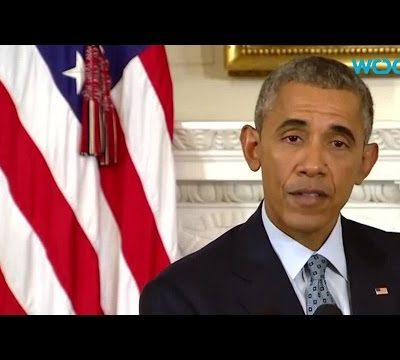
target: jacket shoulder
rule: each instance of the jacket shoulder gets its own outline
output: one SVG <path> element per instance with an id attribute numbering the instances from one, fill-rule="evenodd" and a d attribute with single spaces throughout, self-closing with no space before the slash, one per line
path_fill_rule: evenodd
<path id="1" fill-rule="evenodd" d="M 343 216 L 342 217 L 342 223 L 344 226 L 352 228 L 354 230 L 356 230 L 369 233 L 383 236 L 389 238 L 399 239 L 400 235 L 400 232 L 396 232 L 388 231 L 363 223 L 358 222 L 354 220 L 348 219 Z"/>
<path id="2" fill-rule="evenodd" d="M 367 242 L 371 244 L 377 248 L 383 251 L 394 251 L 392 250 L 400 251 L 400 233 L 388 231 L 355 221 L 353 220 L 347 219 L 342 216 L 342 224 L 344 239 L 345 241 L 347 236 L 349 241 L 355 240 Z"/>
<path id="3" fill-rule="evenodd" d="M 151 281 L 147 283 L 141 294 L 140 301 L 140 314 L 182 314 L 215 313 L 220 299 L 224 298 L 226 293 L 224 286 L 229 288 L 229 285 L 221 279 L 229 278 L 230 266 L 230 255 L 232 248 L 234 242 L 243 225 L 243 223 L 229 230 L 199 250 L 180 259 L 170 265 Z"/>

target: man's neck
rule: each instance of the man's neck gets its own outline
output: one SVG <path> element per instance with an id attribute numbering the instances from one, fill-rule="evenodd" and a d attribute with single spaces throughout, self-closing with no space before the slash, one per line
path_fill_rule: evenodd
<path id="1" fill-rule="evenodd" d="M 314 231 L 299 231 L 295 229 L 289 227 L 282 224 L 269 215 L 266 210 L 266 214 L 273 225 L 281 231 L 302 245 L 310 249 L 311 250 L 316 251 L 322 247 L 322 246 L 328 238 L 335 226 L 338 220 L 338 218 L 333 219 L 323 227 L 318 229 Z"/>
<path id="2" fill-rule="evenodd" d="M 319 250 L 328 238 L 334 227 L 336 222 L 334 222 L 328 229 L 327 231 L 323 231 L 308 233 L 289 231 L 281 230 L 289 236 L 294 239 L 301 244 L 311 250 L 315 251 Z"/>

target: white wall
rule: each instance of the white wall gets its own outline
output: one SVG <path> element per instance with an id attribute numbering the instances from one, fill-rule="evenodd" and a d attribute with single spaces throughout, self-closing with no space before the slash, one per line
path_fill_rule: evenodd
<path id="1" fill-rule="evenodd" d="M 252 120 L 255 103 L 263 78 L 241 78 L 228 76 L 223 64 L 223 57 L 224 45 L 168 45 L 167 51 L 174 83 L 176 116 L 177 121 L 206 120 Z M 400 120 L 400 76 L 391 78 L 365 78 L 366 82 L 369 86 L 375 101 L 376 120 Z"/>
<path id="2" fill-rule="evenodd" d="M 183 253 L 189 253 L 203 246 L 231 227 L 246 220 L 257 206 L 262 197 L 260 174 L 251 172 L 244 161 L 238 139 L 239 130 L 245 122 L 252 122 L 254 107 L 263 78 L 241 78 L 228 76 L 224 67 L 223 46 L 198 45 L 184 46 L 175 46 L 169 45 L 167 50 L 174 86 L 175 117 L 177 121 L 174 142 L 174 150 L 177 174 L 179 238 Z M 366 78 L 375 101 L 375 122 L 373 140 L 379 143 L 381 151 L 378 163 L 374 170 L 362 185 L 355 188 L 349 202 L 343 211 L 344 215 L 354 219 L 383 229 L 400 231 L 400 78 Z"/>

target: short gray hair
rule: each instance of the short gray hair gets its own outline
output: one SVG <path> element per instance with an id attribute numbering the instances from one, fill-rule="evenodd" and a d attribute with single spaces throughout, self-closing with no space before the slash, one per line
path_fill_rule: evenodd
<path id="1" fill-rule="evenodd" d="M 346 65 L 336 60 L 328 58 L 315 56 L 297 58 L 285 64 L 268 75 L 261 88 L 257 102 L 255 112 L 255 125 L 258 131 L 261 131 L 263 123 L 264 117 L 274 101 L 281 86 L 291 81 L 306 84 L 314 85 L 321 88 L 330 89 L 343 89 L 351 91 L 360 97 L 361 101 L 365 135 L 365 142 L 367 143 L 370 137 L 372 131 L 374 111 L 372 97 L 370 91 L 362 79 Z"/>

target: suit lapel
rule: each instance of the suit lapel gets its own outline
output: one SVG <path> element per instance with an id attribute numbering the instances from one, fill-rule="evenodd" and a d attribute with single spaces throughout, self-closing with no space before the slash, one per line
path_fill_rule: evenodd
<path id="1" fill-rule="evenodd" d="M 232 270 L 238 281 L 238 301 L 245 309 L 249 314 L 304 314 L 303 310 L 284 268 L 274 251 L 271 245 L 262 222 L 261 213 L 262 202 L 258 209 L 242 227 L 237 237 L 232 240 L 237 243 L 233 246 L 232 263 Z"/>
<path id="2" fill-rule="evenodd" d="M 379 245 L 379 239 L 374 239 L 372 231 L 366 227 L 346 219 L 342 217 L 343 240 L 346 257 L 348 275 L 350 283 L 350 299 L 352 314 L 389 314 L 398 312 L 398 304 L 396 304 L 398 296 L 396 292 L 397 284 L 396 285 L 389 275 L 394 272 L 388 268 L 387 257 Z M 389 294 L 384 294 L 380 295 L 376 293 L 375 288 L 388 288 Z"/>

